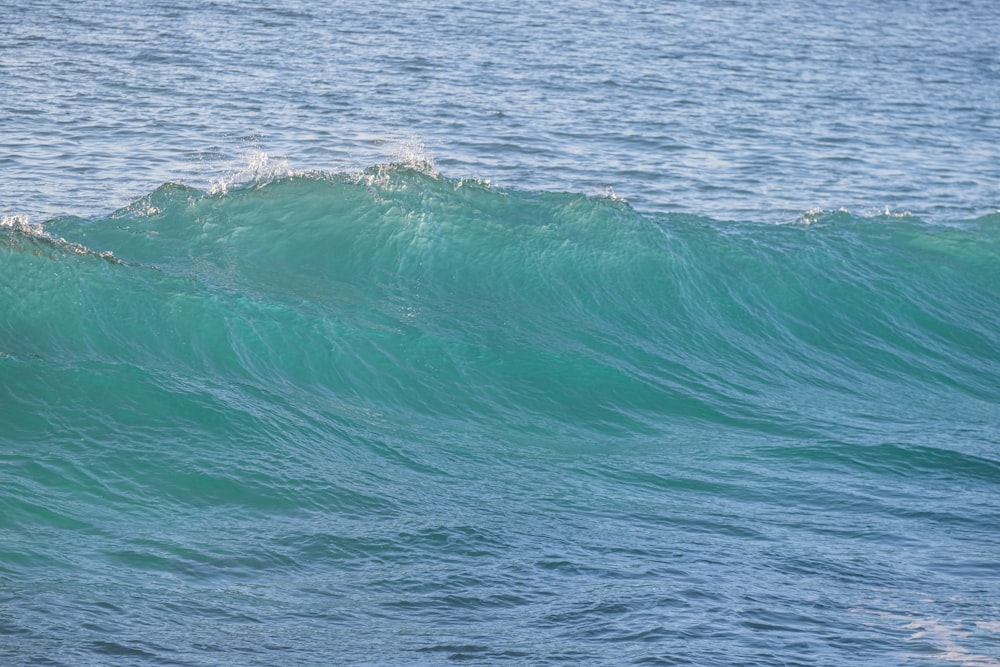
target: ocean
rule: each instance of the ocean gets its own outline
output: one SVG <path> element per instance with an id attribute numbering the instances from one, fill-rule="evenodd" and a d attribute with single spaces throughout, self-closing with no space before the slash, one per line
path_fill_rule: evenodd
<path id="1" fill-rule="evenodd" d="M 660 1 L 470 2 L 9 0 L 0 16 L 0 665 L 913 665 L 1000 666 L 1000 54 L 1000 9 L 986 0 Z"/>

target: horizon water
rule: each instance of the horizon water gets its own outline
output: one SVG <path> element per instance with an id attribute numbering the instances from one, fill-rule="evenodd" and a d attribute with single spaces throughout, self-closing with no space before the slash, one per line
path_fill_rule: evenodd
<path id="1" fill-rule="evenodd" d="M 655 664 L 738 665 L 1000 665 L 1000 59 L 1000 14 L 990 2 L 623 2 L 360 3 L 354 2 L 5 2 L 0 15 L 0 665 Z"/>

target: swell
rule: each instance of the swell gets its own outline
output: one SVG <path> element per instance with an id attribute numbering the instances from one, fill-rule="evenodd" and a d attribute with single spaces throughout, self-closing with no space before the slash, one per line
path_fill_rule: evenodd
<path id="1" fill-rule="evenodd" d="M 642 214 L 618 200 L 561 193 L 506 191 L 397 166 L 355 175 L 305 174 L 214 193 L 169 184 L 108 217 L 0 224 L 0 531 L 0 576 L 6 583 L 6 615 L 0 610 L 14 662 L 38 652 L 89 661 L 141 647 L 153 659 L 214 651 L 259 650 L 261 627 L 306 655 L 324 655 L 333 643 L 370 660 L 371 645 L 359 636 L 427 636 L 415 650 L 511 657 L 471 641 L 513 627 L 539 656 L 554 643 L 576 658 L 612 639 L 661 639 L 689 651 L 690 632 L 659 630 L 663 618 L 739 642 L 748 626 L 830 638 L 884 636 L 869 653 L 899 652 L 914 618 L 949 617 L 933 602 L 914 609 L 915 596 L 953 600 L 963 618 L 991 618 L 975 603 L 993 582 L 1000 365 L 997 216 L 932 225 L 914 219 L 809 213 L 796 226 Z M 789 653 L 779 634 L 767 656 Z"/>
<path id="2" fill-rule="evenodd" d="M 796 225 L 720 221 L 685 215 L 644 216 L 622 201 L 563 193 L 504 191 L 477 182 L 449 179 L 405 166 L 380 166 L 358 175 L 316 173 L 278 179 L 211 194 L 171 183 L 107 217 L 54 219 L 42 227 L 8 223 L 0 230 L 4 267 L 0 295 L 0 363 L 134 369 L 150 383 L 171 386 L 256 414 L 291 412 L 316 424 L 360 414 L 433 415 L 463 423 L 492 424 L 540 437 L 556 429 L 584 428 L 609 437 L 658 436 L 683 423 L 817 438 L 835 428 L 844 437 L 886 439 L 887 426 L 902 438 L 914 424 L 992 424 L 989 407 L 1000 398 L 1000 305 L 993 277 L 1000 274 L 1000 217 L 933 225 L 908 217 L 859 217 L 844 213 L 809 213 Z"/>

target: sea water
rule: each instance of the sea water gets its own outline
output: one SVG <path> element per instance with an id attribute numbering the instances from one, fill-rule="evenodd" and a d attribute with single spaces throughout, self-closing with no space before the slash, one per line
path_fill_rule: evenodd
<path id="1" fill-rule="evenodd" d="M 1000 13 L 991 1 L 686 2 L 153 2 L 6 1 L 0 18 L 0 665 L 665 664 L 726 665 L 1000 665 L 1000 55 Z"/>

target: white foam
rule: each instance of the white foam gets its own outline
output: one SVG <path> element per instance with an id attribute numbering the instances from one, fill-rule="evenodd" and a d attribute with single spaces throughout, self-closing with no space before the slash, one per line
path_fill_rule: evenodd
<path id="1" fill-rule="evenodd" d="M 1000 632 L 1000 621 L 986 620 L 969 622 L 965 619 L 950 621 L 927 616 L 918 616 L 910 612 L 889 611 L 861 608 L 851 608 L 849 612 L 871 615 L 897 623 L 904 629 L 912 632 L 905 641 L 920 641 L 929 642 L 937 651 L 933 653 L 904 653 L 901 657 L 908 659 L 925 660 L 929 658 L 958 664 L 964 667 L 1000 667 L 1000 660 L 992 656 L 976 653 L 959 643 L 969 638 L 973 634 L 970 628 L 972 624 L 979 630 L 987 632 Z M 921 603 L 934 603 L 933 599 L 921 599 Z"/>
<path id="2" fill-rule="evenodd" d="M 414 137 L 392 141 L 385 145 L 391 150 L 389 157 L 394 164 L 410 167 L 431 175 L 437 175 L 433 155 L 428 151 L 424 142 Z"/>
<path id="3" fill-rule="evenodd" d="M 0 216 L 0 229 L 9 229 L 30 237 L 55 245 L 80 255 L 91 255 L 99 257 L 113 263 L 121 263 L 111 251 L 96 252 L 78 243 L 66 241 L 62 238 L 54 236 L 45 230 L 42 224 L 31 223 L 28 216 L 19 214 Z"/>
<path id="4" fill-rule="evenodd" d="M 255 147 L 244 150 L 237 165 L 233 166 L 223 175 L 212 180 L 208 192 L 213 195 L 224 194 L 234 187 L 250 184 L 265 184 L 283 178 L 293 177 L 302 173 L 292 169 L 288 161 L 283 158 L 271 158 L 267 152 Z"/>
<path id="5" fill-rule="evenodd" d="M 20 214 L 0 216 L 0 229 L 10 229 L 28 235 L 43 238 L 51 239 L 52 237 L 46 232 L 41 224 L 30 223 L 29 216 Z"/>

